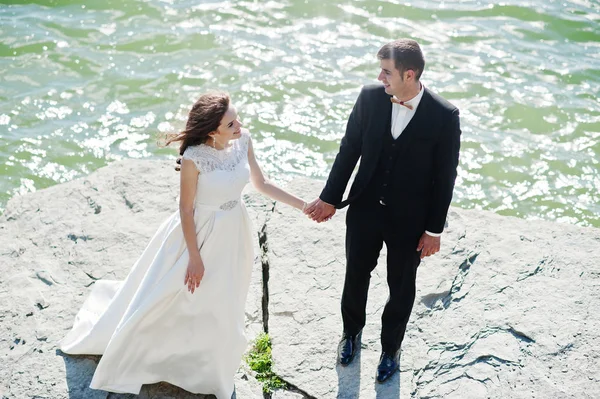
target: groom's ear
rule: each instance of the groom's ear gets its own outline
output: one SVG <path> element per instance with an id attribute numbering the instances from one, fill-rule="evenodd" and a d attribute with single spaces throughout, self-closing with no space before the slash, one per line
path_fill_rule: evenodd
<path id="1" fill-rule="evenodd" d="M 416 78 L 416 73 L 414 70 L 410 69 L 409 69 L 405 71 L 405 80 L 413 80 L 413 82 Z"/>

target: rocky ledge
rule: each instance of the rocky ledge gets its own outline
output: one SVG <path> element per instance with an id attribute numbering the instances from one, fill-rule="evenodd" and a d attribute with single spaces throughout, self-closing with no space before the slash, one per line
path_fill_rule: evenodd
<path id="1" fill-rule="evenodd" d="M 344 210 L 327 223 L 316 224 L 292 208 L 274 203 L 250 190 L 243 195 L 257 230 L 255 242 L 256 261 L 246 311 L 247 334 L 250 339 L 267 330 L 273 342 L 274 370 L 290 387 L 273 393 L 274 398 L 600 398 L 600 233 L 598 229 L 504 217 L 492 213 L 451 208 L 440 253 L 424 261 L 419 268 L 417 296 L 401 355 L 401 372 L 384 384 L 375 384 L 374 375 L 380 351 L 379 338 L 381 312 L 386 300 L 385 249 L 372 277 L 367 320 L 360 354 L 349 367 L 335 366 L 336 350 L 341 331 L 339 307 L 344 271 Z M 128 160 L 100 169 L 89 176 L 10 200 L 0 222 L 0 393 L 3 398 L 118 398 L 133 397 L 88 389 L 98 356 L 67 356 L 56 347 L 69 328 L 92 283 L 102 278 L 123 279 L 161 222 L 177 209 L 178 179 L 171 162 Z M 205 398 L 164 383 L 144 386 L 139 398 Z M 237 398 L 263 398 L 260 385 L 243 364 L 236 377 Z M 288 185 L 289 190 L 310 200 L 319 193 L 323 182 L 297 179 Z"/>

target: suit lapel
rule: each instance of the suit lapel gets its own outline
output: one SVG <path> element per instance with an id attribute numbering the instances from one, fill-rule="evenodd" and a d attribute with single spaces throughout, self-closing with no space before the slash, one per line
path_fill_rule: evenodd
<path id="1" fill-rule="evenodd" d="M 384 92 L 382 97 L 381 95 L 381 100 L 373 101 L 372 105 L 375 109 L 374 115 L 382 115 L 379 119 L 380 123 L 372 140 L 372 145 L 371 150 L 373 154 L 379 155 L 382 149 L 383 144 L 387 138 L 386 135 L 391 135 L 392 105 L 389 95 Z M 423 95 L 413 117 L 397 140 L 398 142 L 402 142 L 403 152 L 407 149 L 414 136 L 417 135 L 420 129 L 426 123 L 428 105 L 431 97 L 427 88 L 425 88 Z"/>
<path id="2" fill-rule="evenodd" d="M 378 156 L 382 149 L 382 147 L 387 135 L 391 135 L 392 106 L 390 99 L 390 96 L 383 92 L 384 95 L 382 96 L 380 101 L 376 101 L 373 105 L 376 109 L 374 115 L 379 114 L 379 125 L 375 132 L 375 137 L 373 137 L 373 146 L 372 152 Z"/>
<path id="3" fill-rule="evenodd" d="M 428 104 L 429 106 L 430 95 L 427 89 L 425 87 L 423 95 L 413 117 L 407 125 L 397 140 L 402 139 L 403 143 L 403 147 L 402 154 L 408 149 L 413 138 L 419 134 L 423 126 L 426 125 L 427 112 Z"/>

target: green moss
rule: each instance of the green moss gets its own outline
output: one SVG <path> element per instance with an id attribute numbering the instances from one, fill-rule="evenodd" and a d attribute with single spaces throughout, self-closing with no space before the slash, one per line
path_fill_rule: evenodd
<path id="1" fill-rule="evenodd" d="M 271 351 L 271 344 L 270 337 L 265 333 L 261 333 L 256 339 L 251 350 L 246 357 L 246 361 L 250 368 L 257 373 L 256 377 L 263 385 L 263 390 L 269 393 L 276 389 L 286 389 L 286 383 L 273 373 L 272 368 L 273 363 Z"/>

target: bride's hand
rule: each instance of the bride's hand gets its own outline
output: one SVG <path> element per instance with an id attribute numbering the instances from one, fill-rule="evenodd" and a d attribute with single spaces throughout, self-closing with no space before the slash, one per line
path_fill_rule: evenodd
<path id="1" fill-rule="evenodd" d="M 203 277 L 205 269 L 202 260 L 199 258 L 190 258 L 187 269 L 184 284 L 188 286 L 188 290 L 193 294 L 196 288 L 198 288 Z"/>

